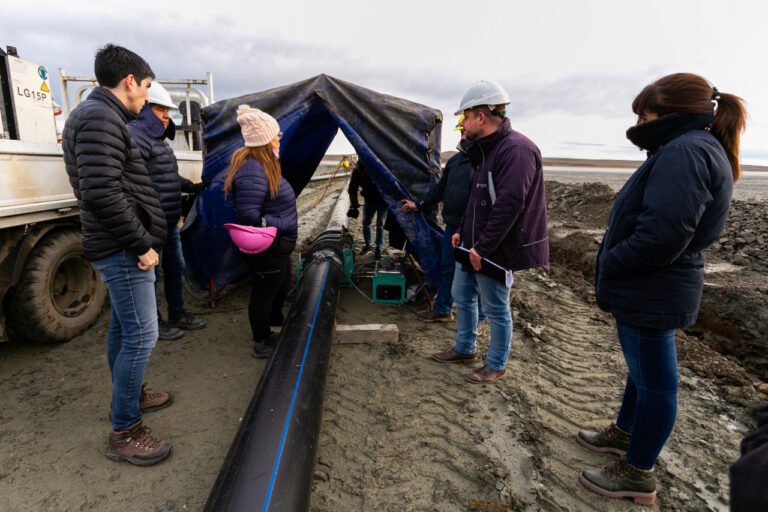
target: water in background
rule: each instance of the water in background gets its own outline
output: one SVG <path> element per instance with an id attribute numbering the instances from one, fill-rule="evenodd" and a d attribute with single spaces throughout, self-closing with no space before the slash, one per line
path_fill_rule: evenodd
<path id="1" fill-rule="evenodd" d="M 566 183 L 600 182 L 608 185 L 617 192 L 635 170 L 630 168 L 548 166 L 544 165 L 544 179 Z M 768 202 L 768 172 L 762 171 L 744 171 L 740 179 L 734 186 L 734 198 L 741 200 Z"/>

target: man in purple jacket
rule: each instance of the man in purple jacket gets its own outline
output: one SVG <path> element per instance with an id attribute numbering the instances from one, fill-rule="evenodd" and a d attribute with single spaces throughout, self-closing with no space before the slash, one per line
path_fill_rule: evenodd
<path id="1" fill-rule="evenodd" d="M 511 344 L 512 324 L 509 296 L 510 284 L 499 282 L 480 271 L 490 261 L 510 272 L 540 266 L 548 269 L 549 248 L 547 235 L 546 204 L 541 156 L 538 147 L 523 135 L 511 129 L 510 122 L 506 117 L 506 105 L 510 103 L 508 95 L 498 83 L 489 80 L 476 83 L 465 94 L 456 115 L 464 115 L 463 128 L 469 143 L 467 153 L 475 170 L 468 201 L 461 221 L 452 239 L 454 247 L 461 245 L 469 250 L 470 268 L 457 265 L 453 283 L 452 294 L 456 302 L 458 327 L 455 346 L 450 350 L 433 354 L 433 360 L 444 363 L 473 362 L 477 360 L 476 345 L 478 313 L 478 291 L 482 301 L 482 309 L 491 322 L 491 338 L 485 365 L 465 377 L 470 383 L 491 383 L 504 378 Z"/>

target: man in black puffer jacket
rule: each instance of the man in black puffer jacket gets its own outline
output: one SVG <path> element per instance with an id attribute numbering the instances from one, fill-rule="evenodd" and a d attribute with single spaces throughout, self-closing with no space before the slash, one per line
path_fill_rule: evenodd
<path id="1" fill-rule="evenodd" d="M 107 286 L 111 305 L 111 321 L 108 333 L 108 362 L 112 377 L 111 427 L 106 454 L 112 460 L 125 460 L 138 465 L 150 465 L 170 455 L 171 444 L 149 436 L 149 429 L 143 425 L 142 411 L 156 410 L 171 405 L 172 397 L 169 393 L 144 393 L 143 379 L 147 361 L 158 336 L 154 268 L 159 262 L 157 252 L 166 240 L 166 222 L 159 200 L 137 148 L 126 128 L 126 124 L 145 105 L 150 79 L 155 76 L 148 64 L 138 55 L 122 47 L 107 45 L 96 53 L 95 74 L 100 85 L 70 115 L 64 127 L 62 144 L 66 170 L 80 209 L 84 252 Z"/>
<path id="2" fill-rule="evenodd" d="M 158 311 L 159 340 L 172 340 L 180 338 L 184 332 L 180 329 L 191 330 L 205 328 L 206 320 L 196 317 L 184 310 L 182 287 L 184 264 L 178 224 L 181 214 L 181 192 L 196 193 L 206 187 L 207 183 L 194 184 L 189 180 L 179 175 L 176 157 L 166 138 L 173 140 L 175 136 L 175 125 L 169 116 L 169 108 L 176 108 L 169 94 L 161 84 L 152 82 L 149 92 L 149 103 L 145 105 L 137 117 L 127 125 L 128 130 L 139 149 L 153 184 L 159 195 L 161 205 L 165 213 L 168 233 L 167 240 L 160 254 L 164 277 L 163 281 L 168 310 L 168 322 L 164 322 Z"/>
<path id="3" fill-rule="evenodd" d="M 458 148 L 459 152 L 452 156 L 446 164 L 438 183 L 429 189 L 425 195 L 415 201 L 403 199 L 402 211 L 408 212 L 423 211 L 437 205 L 442 199 L 443 203 L 442 214 L 445 225 L 441 246 L 441 279 L 432 310 L 420 312 L 418 316 L 423 322 L 453 322 L 452 310 L 454 301 L 451 291 L 456 264 L 451 239 L 463 217 L 473 178 L 474 170 L 468 157 L 465 153 L 463 127 L 459 124 L 456 129 L 463 132 Z M 486 318 L 479 307 L 479 325 Z"/>

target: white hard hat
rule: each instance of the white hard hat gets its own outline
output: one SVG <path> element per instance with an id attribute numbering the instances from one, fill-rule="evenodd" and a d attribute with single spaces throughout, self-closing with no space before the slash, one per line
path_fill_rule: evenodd
<path id="1" fill-rule="evenodd" d="M 169 93 L 162 85 L 155 81 L 151 81 L 151 85 L 148 89 L 148 100 L 150 104 L 155 104 L 171 108 L 179 108 L 173 102 Z"/>
<path id="2" fill-rule="evenodd" d="M 492 106 L 511 103 L 507 93 L 498 82 L 491 80 L 483 80 L 473 84 L 462 97 L 459 109 L 453 115 L 461 115 L 464 110 L 483 105 Z"/>

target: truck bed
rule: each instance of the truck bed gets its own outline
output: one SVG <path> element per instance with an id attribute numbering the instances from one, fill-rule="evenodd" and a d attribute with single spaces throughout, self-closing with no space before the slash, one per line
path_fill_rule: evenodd
<path id="1" fill-rule="evenodd" d="M 61 144 L 43 143 L 30 143 L 5 139 L 0 141 L 0 229 L 74 215 L 78 214 L 77 202 L 73 195 L 64 166 Z M 186 152 L 176 151 L 180 174 L 195 182 L 199 181 L 202 173 L 202 152 Z"/>

